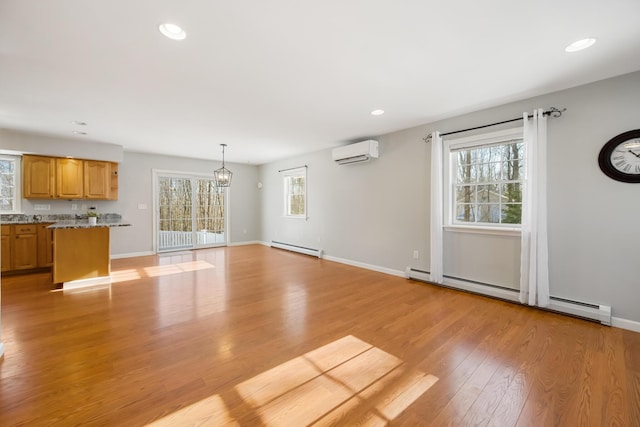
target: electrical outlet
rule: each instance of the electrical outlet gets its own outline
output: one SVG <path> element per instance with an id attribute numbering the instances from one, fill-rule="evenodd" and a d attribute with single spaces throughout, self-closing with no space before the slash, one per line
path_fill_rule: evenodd
<path id="1" fill-rule="evenodd" d="M 51 207 L 51 205 L 49 204 L 34 204 L 34 205 L 33 209 L 37 211 L 50 211 Z"/>
<path id="2" fill-rule="evenodd" d="M 72 204 L 71 206 L 71 210 L 76 210 L 78 209 L 78 205 L 76 204 Z"/>
<path id="3" fill-rule="evenodd" d="M 417 259 L 415 260 L 419 259 L 419 252 L 418 250 L 414 250 L 413 253 L 413 259 Z"/>

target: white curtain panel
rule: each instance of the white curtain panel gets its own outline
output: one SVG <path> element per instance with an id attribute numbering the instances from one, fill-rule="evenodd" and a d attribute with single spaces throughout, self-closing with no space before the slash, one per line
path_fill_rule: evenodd
<path id="1" fill-rule="evenodd" d="M 438 132 L 434 132 L 431 136 L 431 210 L 430 235 L 431 237 L 430 244 L 430 281 L 439 284 L 443 284 L 443 250 L 444 246 L 443 241 L 443 196 L 444 192 L 443 167 L 443 144 L 441 136 Z"/>
<path id="2" fill-rule="evenodd" d="M 526 178 L 523 190 L 522 205 L 521 250 L 520 301 L 524 304 L 535 305 L 542 307 L 548 306 L 549 302 L 548 247 L 547 240 L 547 121 L 542 109 L 536 109 L 532 118 L 528 118 L 528 113 L 524 113 L 524 138 L 526 153 Z"/>

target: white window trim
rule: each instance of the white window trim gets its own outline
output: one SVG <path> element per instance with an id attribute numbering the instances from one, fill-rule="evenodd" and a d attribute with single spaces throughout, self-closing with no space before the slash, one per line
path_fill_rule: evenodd
<path id="1" fill-rule="evenodd" d="M 15 161 L 14 175 L 15 173 L 14 180 L 15 188 L 13 210 L 11 211 L 0 211 L 0 214 L 21 214 L 22 212 L 21 206 L 22 198 L 22 185 L 21 180 L 22 176 L 21 169 L 22 165 L 21 164 L 22 159 L 21 156 L 17 156 L 2 154 L 0 154 L 0 159 L 4 160 Z"/>
<path id="2" fill-rule="evenodd" d="M 473 233 L 499 235 L 520 235 L 521 231 L 520 224 L 461 224 L 453 222 L 454 214 L 453 198 L 454 186 L 454 171 L 452 167 L 452 152 L 462 149 L 480 146 L 497 145 L 513 139 L 522 139 L 524 135 L 524 127 L 518 127 L 509 129 L 454 139 L 443 140 L 444 150 L 443 172 L 444 176 L 444 227 L 445 231 L 466 233 Z"/>
<path id="3" fill-rule="evenodd" d="M 187 172 L 159 169 L 152 169 L 153 213 L 152 221 L 153 229 L 152 249 L 154 253 L 160 254 L 173 252 L 171 250 L 159 251 L 158 235 L 159 223 L 160 219 L 158 215 L 160 202 L 159 197 L 159 187 L 158 185 L 160 176 L 167 177 L 205 179 L 214 179 L 214 174 L 210 173 Z M 230 199 L 231 195 L 230 187 L 223 187 L 225 204 L 224 211 L 225 242 L 218 246 L 228 246 L 232 243 L 231 230 L 231 203 Z"/>
<path id="4" fill-rule="evenodd" d="M 306 220 L 308 219 L 307 212 L 308 188 L 307 171 L 307 167 L 300 167 L 282 172 L 283 188 L 283 217 L 293 219 L 301 219 Z M 303 174 L 305 183 L 304 190 L 304 215 L 288 215 L 288 178 L 292 176 L 299 176 Z"/>

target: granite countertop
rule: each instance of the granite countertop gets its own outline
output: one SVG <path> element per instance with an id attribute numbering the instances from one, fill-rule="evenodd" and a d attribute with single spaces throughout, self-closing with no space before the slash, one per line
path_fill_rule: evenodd
<path id="1" fill-rule="evenodd" d="M 60 229 L 65 228 L 67 229 L 72 228 L 77 229 L 84 228 L 107 227 L 120 227 L 131 226 L 132 224 L 125 221 L 119 219 L 115 220 L 98 220 L 95 225 L 90 225 L 86 219 L 80 219 L 76 220 L 65 220 L 59 221 L 47 227 L 51 229 Z"/>
<path id="2" fill-rule="evenodd" d="M 96 225 L 89 225 L 86 215 L 76 218 L 72 215 L 64 214 L 47 216 L 43 215 L 29 216 L 22 214 L 11 215 L 3 216 L 0 220 L 2 224 L 14 225 L 29 224 L 51 224 L 48 228 L 54 229 L 57 228 L 79 228 L 102 227 L 116 227 L 131 226 L 132 224 L 122 220 L 120 214 L 106 214 L 99 217 Z"/>
<path id="3" fill-rule="evenodd" d="M 35 220 L 30 219 L 26 220 L 2 220 L 1 222 L 2 224 L 11 225 L 34 224 L 51 224 L 57 222 L 57 220 Z"/>

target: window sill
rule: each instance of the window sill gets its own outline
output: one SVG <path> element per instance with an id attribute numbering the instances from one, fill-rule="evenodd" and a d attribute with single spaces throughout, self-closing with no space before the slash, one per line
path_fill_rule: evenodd
<path id="1" fill-rule="evenodd" d="M 512 227 L 483 227 L 475 226 L 453 225 L 444 226 L 444 230 L 450 232 L 468 233 L 479 234 L 499 235 L 514 236 L 521 236 L 521 229 Z"/>

